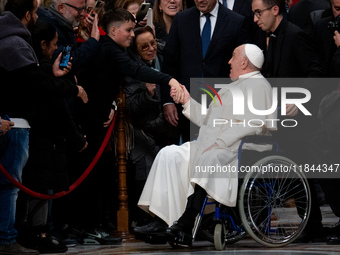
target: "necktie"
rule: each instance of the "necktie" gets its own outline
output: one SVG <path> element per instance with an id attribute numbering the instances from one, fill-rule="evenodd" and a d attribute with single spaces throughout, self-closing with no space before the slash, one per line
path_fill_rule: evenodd
<path id="1" fill-rule="evenodd" d="M 223 6 L 227 7 L 227 0 L 223 0 Z"/>
<path id="2" fill-rule="evenodd" d="M 202 37 L 201 35 L 202 43 L 202 49 L 203 57 L 204 59 L 210 42 L 211 30 L 211 23 L 210 18 L 211 14 L 209 13 L 205 13 L 207 14 L 204 14 L 206 18 L 206 21 L 202 31 Z"/>

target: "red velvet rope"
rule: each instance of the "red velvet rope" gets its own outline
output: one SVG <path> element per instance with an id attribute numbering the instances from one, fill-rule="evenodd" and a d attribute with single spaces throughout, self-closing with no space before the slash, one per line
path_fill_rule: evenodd
<path id="1" fill-rule="evenodd" d="M 89 174 L 92 170 L 98 161 L 104 150 L 110 138 L 113 129 L 117 114 L 115 114 L 113 119 L 108 129 L 102 144 L 91 163 L 90 164 L 82 175 L 70 186 L 68 191 L 62 191 L 58 193 L 53 194 L 53 195 L 42 194 L 31 190 L 24 186 L 11 176 L 1 164 L 0 165 L 0 172 L 15 186 L 24 192 L 31 196 L 42 199 L 54 199 L 62 197 L 73 191 L 74 189 L 78 187 Z"/>

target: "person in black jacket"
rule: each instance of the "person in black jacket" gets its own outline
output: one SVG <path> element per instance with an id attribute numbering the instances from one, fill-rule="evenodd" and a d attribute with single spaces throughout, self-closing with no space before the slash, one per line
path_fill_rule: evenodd
<path id="1" fill-rule="evenodd" d="M 322 77 L 325 71 L 320 63 L 312 37 L 300 28 L 284 19 L 282 13 L 285 8 L 285 0 L 253 0 L 252 5 L 252 9 L 254 13 L 254 20 L 260 28 L 268 33 L 267 48 L 265 55 L 265 63 L 262 71 L 265 77 L 269 78 L 309 78 Z M 327 94 L 328 87 L 324 84 L 311 82 L 311 79 L 304 83 L 302 79 L 298 80 L 294 79 L 289 80 L 285 79 L 274 79 L 270 81 L 272 86 L 281 88 L 284 87 L 303 87 L 311 93 L 311 99 L 308 103 L 308 108 L 311 112 L 312 116 L 305 116 L 295 104 L 286 104 L 286 116 L 296 120 L 298 125 L 293 128 L 279 127 L 277 136 L 280 146 L 284 151 L 287 156 L 299 164 L 312 164 L 317 157 L 313 156 L 321 153 L 318 144 L 314 143 L 315 137 L 320 124 L 317 118 L 318 107 L 323 95 Z M 297 242 L 303 241 L 320 240 L 319 238 L 324 238 L 321 233 L 322 225 L 321 221 L 322 219 L 321 213 L 316 196 L 316 192 L 312 181 L 308 179 L 311 190 L 312 212 L 305 230 Z M 283 119 L 286 117 L 282 115 L 278 119 Z M 288 85 L 284 82 L 288 81 Z"/>
<path id="2" fill-rule="evenodd" d="M 37 19 L 36 11 L 38 7 L 37 0 L 8 0 L 5 6 L 5 12 L 0 15 L 0 76 L 2 77 L 1 88 L 1 94 L 4 95 L 0 101 L 0 116 L 8 115 L 14 123 L 14 127 L 3 136 L 0 136 L 0 162 L 5 169 L 16 179 L 21 183 L 22 170 L 28 158 L 28 139 L 29 135 L 30 121 L 37 117 L 38 104 L 42 98 L 57 98 L 66 93 L 76 96 L 80 90 L 75 86 L 70 88 L 69 83 L 63 82 L 56 82 L 54 77 L 45 73 L 38 63 L 38 60 L 34 51 L 30 44 L 31 35 L 29 30 L 33 27 Z M 37 254 L 37 251 L 33 251 L 22 247 L 16 242 L 17 232 L 14 227 L 16 206 L 15 203 L 17 197 L 18 191 L 4 176 L 0 175 L 0 224 L 0 253 L 10 252 L 13 254 Z M 52 67 L 54 75 L 63 75 L 66 71 L 59 68 L 60 56 Z"/>
<path id="3" fill-rule="evenodd" d="M 160 98 L 160 88 L 159 84 L 141 82 L 126 76 L 124 83 L 124 90 L 126 97 L 126 101 L 127 115 L 132 124 L 134 133 L 132 137 L 133 141 L 131 150 L 129 154 L 129 158 L 132 168 L 129 172 L 133 172 L 130 181 L 134 184 L 130 185 L 129 194 L 130 209 L 133 208 L 131 211 L 131 218 L 139 225 L 144 225 L 150 216 L 138 207 L 136 205 L 139 198 L 154 159 L 160 149 L 170 142 L 173 131 L 173 127 L 165 121 L 162 110 Z M 146 26 L 135 29 L 135 35 L 131 47 L 132 51 L 130 54 L 133 59 L 140 63 L 156 70 L 160 71 L 162 63 L 162 56 L 158 51 L 158 44 L 153 31 L 151 27 Z"/>
<path id="4" fill-rule="evenodd" d="M 322 10 L 327 9 L 330 7 L 329 2 L 328 0 L 300 0 L 300 1 L 293 5 L 289 10 L 289 21 L 298 26 L 302 29 L 308 32 L 312 32 L 309 30 L 313 28 L 310 27 L 310 13 L 316 10 Z"/>
<path id="5" fill-rule="evenodd" d="M 67 191 L 69 186 L 67 175 L 67 164 L 65 152 L 65 146 L 69 147 L 76 151 L 81 151 L 87 147 L 87 142 L 83 135 L 78 131 L 64 98 L 50 99 L 45 97 L 40 99 L 39 104 L 39 108 L 36 117 L 30 122 L 31 128 L 29 143 L 30 143 L 29 152 L 30 156 L 24 169 L 23 176 L 23 184 L 33 190 L 46 194 L 51 190 L 55 193 L 63 190 Z M 19 231 L 19 238 L 25 247 L 37 249 L 40 253 L 50 252 L 57 253 L 66 251 L 67 247 L 62 244 L 55 244 L 50 237 L 47 223 L 48 211 L 48 200 L 41 199 L 29 196 L 24 193 L 20 193 L 18 201 L 17 224 L 26 224 L 27 229 Z M 46 73 L 52 75 L 52 54 L 57 48 L 58 35 L 55 28 L 51 24 L 38 22 L 33 32 L 32 37 L 33 47 L 36 53 L 41 67 Z M 66 80 L 70 89 L 76 85 Z M 72 67 L 69 62 L 68 70 Z M 61 81 L 61 77 L 56 81 Z M 44 125 L 39 124 L 43 121 Z"/>
<path id="6" fill-rule="evenodd" d="M 321 62 L 325 69 L 325 77 L 338 77 L 340 72 L 337 72 L 338 67 L 336 65 L 332 64 L 334 56 L 339 53 L 339 47 L 340 43 L 337 39 L 337 35 L 339 32 L 336 26 L 336 22 L 340 22 L 335 20 L 340 14 L 340 0 L 332 0 L 331 5 L 332 15 L 323 18 L 316 22 L 313 29 L 313 35 L 316 42 L 319 47 L 317 49 L 317 53 L 319 54 Z M 333 29 L 328 27 L 329 23 L 334 24 Z"/>
<path id="7" fill-rule="evenodd" d="M 80 84 L 83 84 L 88 94 L 89 102 L 84 106 L 82 120 L 82 128 L 89 144 L 88 148 L 81 160 L 83 166 L 75 166 L 75 168 L 81 167 L 83 172 L 98 150 L 105 136 L 107 129 L 113 118 L 114 112 L 113 102 L 123 80 L 127 76 L 146 82 L 159 84 L 162 86 L 175 86 L 182 91 L 179 87 L 179 83 L 168 75 L 154 70 L 146 66 L 131 59 L 127 53 L 126 48 L 129 47 L 133 36 L 134 36 L 135 20 L 131 13 L 121 8 L 106 11 L 103 18 L 103 28 L 106 33 L 100 40 L 101 49 L 98 55 L 93 57 L 80 76 Z M 72 213 L 74 214 L 73 221 L 84 228 L 87 236 L 92 236 L 100 230 L 103 223 L 101 202 L 103 197 L 103 180 L 108 179 L 103 176 L 109 174 L 112 163 L 108 164 L 104 161 L 102 156 L 93 170 L 78 192 L 84 194 L 79 196 L 78 205 L 70 205 L 75 207 Z M 97 238 L 98 243 L 107 244 L 117 243 L 120 241 L 112 238 Z M 180 93 L 177 97 L 181 97 Z"/>
<path id="8" fill-rule="evenodd" d="M 53 59 L 55 59 L 66 45 L 72 45 L 71 57 L 72 55 L 72 74 L 76 74 L 94 54 L 98 53 L 99 47 L 98 41 L 99 39 L 99 33 L 98 26 L 94 24 L 94 19 L 89 14 L 85 20 L 89 27 L 92 26 L 91 36 L 79 47 L 77 47 L 76 38 L 74 34 L 75 33 L 74 29 L 79 25 L 81 19 L 85 18 L 86 12 L 86 0 L 54 0 L 50 8 L 40 7 L 37 12 L 38 16 L 38 20 L 50 23 L 57 29 L 58 36 L 58 48 L 53 55 Z"/>

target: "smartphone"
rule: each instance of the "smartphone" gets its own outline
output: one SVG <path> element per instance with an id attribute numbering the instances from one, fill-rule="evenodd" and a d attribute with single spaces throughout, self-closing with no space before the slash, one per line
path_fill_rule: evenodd
<path id="1" fill-rule="evenodd" d="M 68 65 L 69 60 L 70 62 L 70 55 L 72 47 L 71 45 L 67 45 L 63 50 L 61 59 L 59 67 L 61 69 L 66 68 Z"/>
<path id="2" fill-rule="evenodd" d="M 152 29 L 153 25 L 153 11 L 150 7 L 147 13 L 147 26 L 151 27 Z"/>
<path id="3" fill-rule="evenodd" d="M 104 5 L 104 2 L 100 0 L 97 0 L 95 3 L 95 4 L 90 13 L 90 14 L 91 17 L 95 17 L 95 13 L 99 14 L 97 13 L 99 13 L 102 8 L 103 10 Z"/>
<path id="4" fill-rule="evenodd" d="M 138 23 L 143 20 L 147 13 L 151 5 L 150 3 L 142 3 L 139 8 L 136 15 L 136 19 L 137 23 Z"/>
<path id="5" fill-rule="evenodd" d="M 7 114 L 0 117 L 3 118 L 1 119 L 11 121 L 8 115 Z"/>

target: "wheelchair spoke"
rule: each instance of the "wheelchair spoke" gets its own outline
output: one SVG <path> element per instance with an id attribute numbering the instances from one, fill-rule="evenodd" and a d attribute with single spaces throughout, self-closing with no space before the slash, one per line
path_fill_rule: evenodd
<path id="1" fill-rule="evenodd" d="M 301 232 L 306 224 L 310 208 L 310 194 L 308 184 L 302 173 L 292 171 L 282 172 L 269 171 L 264 173 L 250 173 L 246 175 L 241 191 L 239 206 L 240 207 L 241 219 L 247 232 L 258 242 L 269 247 L 275 247 L 282 246 L 290 242 L 298 236 Z M 270 166 L 274 169 L 291 168 L 295 165 L 292 161 L 281 156 L 270 156 L 257 162 L 258 166 Z"/>

